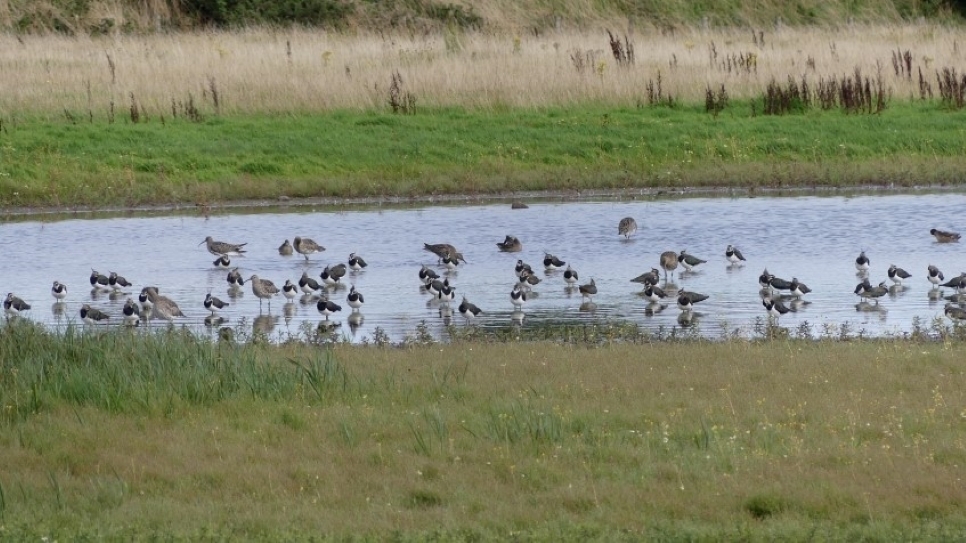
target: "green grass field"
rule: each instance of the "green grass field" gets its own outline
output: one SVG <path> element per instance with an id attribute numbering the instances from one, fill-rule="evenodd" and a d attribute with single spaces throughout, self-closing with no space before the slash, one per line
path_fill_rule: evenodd
<path id="1" fill-rule="evenodd" d="M 135 125 L 126 120 L 71 123 L 61 118 L 5 120 L 0 138 L 0 206 L 126 206 L 142 204 L 201 203 L 268 198 L 421 196 L 440 194 L 504 194 L 515 191 L 638 188 L 906 185 L 960 183 L 966 160 L 966 113 L 927 103 L 896 102 L 879 115 L 847 115 L 837 110 L 780 116 L 753 115 L 750 103 L 734 103 L 716 118 L 697 106 L 622 108 L 589 105 L 570 108 L 486 110 L 449 109 L 419 112 L 415 115 L 349 111 L 307 115 L 210 117 L 202 122 L 153 118 Z"/>
<path id="2" fill-rule="evenodd" d="M 352 539 L 399 540 L 700 540 L 951 540 L 964 534 L 966 382 L 962 343 L 902 341 L 699 341 L 590 345 L 551 342 L 467 343 L 380 348 L 369 347 L 211 343 L 180 332 L 52 335 L 25 323 L 0 326 L 0 540 L 252 540 Z"/>

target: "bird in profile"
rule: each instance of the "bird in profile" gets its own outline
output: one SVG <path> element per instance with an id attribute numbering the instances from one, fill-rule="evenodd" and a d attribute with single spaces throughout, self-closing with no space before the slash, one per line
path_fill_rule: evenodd
<path id="1" fill-rule="evenodd" d="M 463 296 L 461 303 L 458 307 L 459 312 L 467 321 L 472 320 L 477 317 L 482 313 L 481 309 L 467 300 L 466 296 Z"/>
<path id="2" fill-rule="evenodd" d="M 422 265 L 418 275 L 421 282 L 424 286 L 430 285 L 433 281 L 439 279 L 439 275 L 433 270 L 425 265 Z"/>
<path id="3" fill-rule="evenodd" d="M 781 300 L 777 300 L 767 297 L 762 300 L 763 305 L 770 317 L 777 318 L 791 311 Z"/>
<path id="4" fill-rule="evenodd" d="M 347 266 L 341 262 L 335 265 L 327 265 L 320 274 L 320 277 L 325 285 L 333 286 L 339 283 L 342 277 L 346 276 L 347 270 Z"/>
<path id="5" fill-rule="evenodd" d="M 235 244 L 214 240 L 212 236 L 208 236 L 198 245 L 205 244 L 208 251 L 215 256 L 240 256 L 247 251 L 242 248 L 248 243 Z"/>
<path id="6" fill-rule="evenodd" d="M 870 260 L 867 256 L 864 250 L 859 253 L 861 254 L 855 259 L 855 267 L 859 273 L 867 273 L 870 267 Z"/>
<path id="7" fill-rule="evenodd" d="M 725 254 L 726 258 L 730 264 L 734 265 L 735 264 L 746 261 L 739 249 L 733 245 L 729 244 L 726 249 Z"/>
<path id="8" fill-rule="evenodd" d="M 93 269 L 92 269 L 90 277 L 90 283 L 94 290 L 109 290 L 109 277 L 100 273 Z"/>
<path id="9" fill-rule="evenodd" d="M 687 253 L 686 250 L 682 250 L 678 256 L 679 263 L 689 272 L 692 272 L 694 267 L 695 267 L 706 262 L 706 260 L 701 259 Z"/>
<path id="10" fill-rule="evenodd" d="M 214 313 L 230 305 L 228 302 L 225 302 L 214 296 L 209 292 L 203 302 L 204 307 L 212 313 Z"/>
<path id="11" fill-rule="evenodd" d="M 304 256 L 307 262 L 309 259 L 309 255 L 325 251 L 325 248 L 309 238 L 295 237 L 293 241 L 293 247 L 295 251 Z"/>
<path id="12" fill-rule="evenodd" d="M 153 317 L 162 319 L 172 321 L 174 317 L 183 317 L 185 316 L 175 302 L 169 298 L 160 294 L 157 287 L 149 286 L 143 288 L 140 294 L 150 305 Z"/>
<path id="13" fill-rule="evenodd" d="M 961 321 L 966 320 L 966 309 L 960 307 L 953 303 L 946 303 L 944 310 L 944 314 L 949 318 L 953 320 Z"/>
<path id="14" fill-rule="evenodd" d="M 353 284 L 347 296 L 347 303 L 354 312 L 359 310 L 365 302 L 363 294 L 357 290 Z"/>
<path id="15" fill-rule="evenodd" d="M 519 278 L 526 274 L 533 274 L 533 270 L 531 266 L 520 259 L 518 259 L 514 269 L 515 274 Z"/>
<path id="16" fill-rule="evenodd" d="M 694 304 L 707 300 L 710 296 L 686 290 L 681 288 L 678 292 L 678 296 L 677 303 L 679 308 L 683 311 L 692 311 Z"/>
<path id="17" fill-rule="evenodd" d="M 947 282 L 940 285 L 940 286 L 954 288 L 960 292 L 966 291 L 966 272 L 962 272 L 959 276 L 952 278 Z"/>
<path id="18" fill-rule="evenodd" d="M 561 260 L 554 255 L 546 252 L 543 260 L 543 264 L 545 268 L 545 270 L 550 271 L 556 270 L 564 266 L 566 262 Z"/>
<path id="19" fill-rule="evenodd" d="M 279 254 L 282 256 L 289 256 L 293 255 L 293 248 L 291 244 L 288 239 L 285 239 L 282 245 L 278 249 Z"/>
<path id="20" fill-rule="evenodd" d="M 936 289 L 939 285 L 945 279 L 943 274 L 936 265 L 929 264 L 927 270 L 927 279 Z"/>
<path id="21" fill-rule="evenodd" d="M 596 286 L 595 280 L 592 278 L 589 283 L 579 286 L 579 291 L 583 298 L 592 299 L 593 296 L 597 294 L 598 290 Z"/>
<path id="22" fill-rule="evenodd" d="M 67 296 L 67 287 L 63 284 L 55 280 L 53 283 L 51 290 L 51 295 L 58 301 L 64 300 Z"/>
<path id="23" fill-rule="evenodd" d="M 661 267 L 665 273 L 665 281 L 667 281 L 669 272 L 672 276 L 679 264 L 678 255 L 675 251 L 665 251 L 660 255 L 659 262 Z"/>
<path id="24" fill-rule="evenodd" d="M 505 240 L 497 243 L 498 248 L 503 252 L 518 252 L 522 251 L 523 247 L 522 243 L 517 237 L 510 235 L 506 235 Z"/>
<path id="25" fill-rule="evenodd" d="M 809 293 L 813 290 L 803 283 L 798 280 L 797 277 L 793 277 L 793 278 L 789 285 L 789 290 L 791 295 L 797 298 L 800 298 Z"/>
<path id="26" fill-rule="evenodd" d="M 314 294 L 323 288 L 319 283 L 309 276 L 307 272 L 304 271 L 298 283 L 299 287 L 303 293 L 310 295 Z"/>
<path id="27" fill-rule="evenodd" d="M 579 276 L 577 271 L 573 269 L 569 264 L 563 274 L 564 280 L 568 286 L 572 286 L 576 284 L 579 280 Z"/>
<path id="28" fill-rule="evenodd" d="M 85 324 L 92 325 L 103 323 L 105 323 L 110 319 L 109 315 L 99 309 L 93 308 L 88 304 L 83 304 L 79 312 L 81 319 Z"/>
<path id="29" fill-rule="evenodd" d="M 894 264 L 891 264 L 889 268 L 887 273 L 888 277 L 893 283 L 897 285 L 901 285 L 904 280 L 909 278 L 912 276 L 907 271 L 903 269 L 898 267 Z"/>
<path id="30" fill-rule="evenodd" d="M 342 307 L 334 302 L 330 301 L 326 295 L 317 303 L 317 310 L 324 316 L 326 321 L 329 321 L 329 316 L 333 314 L 342 310 Z"/>
<path id="31" fill-rule="evenodd" d="M 249 278 L 252 288 L 252 292 L 259 300 L 261 309 L 262 300 L 268 299 L 269 311 L 270 311 L 270 303 L 272 297 L 279 293 L 278 287 L 271 280 L 259 278 L 255 273 Z"/>
<path id="32" fill-rule="evenodd" d="M 961 234 L 954 232 L 949 231 L 945 231 L 934 228 L 930 230 L 930 234 L 934 236 L 938 242 L 943 243 L 957 242 L 961 239 Z"/>
<path id="33" fill-rule="evenodd" d="M 887 294 L 889 289 L 886 286 L 884 281 L 877 286 L 873 287 L 867 278 L 865 280 L 857 285 L 854 291 L 854 293 L 860 296 L 860 298 L 867 299 L 874 299 L 878 305 L 878 299 Z"/>
<path id="34" fill-rule="evenodd" d="M 12 293 L 9 292 L 3 303 L 4 310 L 7 315 L 12 317 L 17 316 L 26 311 L 31 309 L 31 306 L 22 299 L 16 296 Z"/>
<path id="35" fill-rule="evenodd" d="M 541 279 L 534 274 L 535 273 L 525 271 L 524 273 L 520 275 L 518 279 L 518 283 L 522 289 L 529 291 L 535 286 L 541 282 Z"/>
<path id="36" fill-rule="evenodd" d="M 635 219 L 631 217 L 625 217 L 619 221 L 618 228 L 618 233 L 620 236 L 624 236 L 625 240 L 627 239 L 637 231 L 638 227 Z"/>
<path id="37" fill-rule="evenodd" d="M 440 260 L 440 262 L 447 252 L 460 261 L 467 263 L 463 256 L 453 245 L 445 243 L 433 244 L 424 243 L 424 249 L 437 255 Z"/>
<path id="38" fill-rule="evenodd" d="M 660 273 L 655 267 L 650 270 L 630 280 L 630 282 L 638 283 L 643 284 L 645 288 L 652 285 L 657 285 L 660 280 Z"/>
<path id="39" fill-rule="evenodd" d="M 361 271 L 368 266 L 367 262 L 360 256 L 353 252 L 349 254 L 348 261 L 347 261 L 349 269 L 353 271 Z"/>
<path id="40" fill-rule="evenodd" d="M 119 275 L 115 272 L 111 271 L 109 275 L 109 284 L 115 291 L 119 291 L 123 288 L 134 286 L 124 277 Z"/>

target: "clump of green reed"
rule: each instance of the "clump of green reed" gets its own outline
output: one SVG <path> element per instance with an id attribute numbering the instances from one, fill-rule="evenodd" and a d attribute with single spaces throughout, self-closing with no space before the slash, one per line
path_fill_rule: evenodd
<path id="1" fill-rule="evenodd" d="M 291 397 L 301 386 L 320 393 L 322 384 L 331 383 L 338 366 L 328 351 L 301 351 L 299 357 L 288 360 L 289 364 L 269 363 L 277 358 L 275 347 L 256 342 L 213 341 L 183 328 L 149 331 L 118 330 L 93 333 L 71 326 L 62 332 L 53 332 L 29 321 L 13 320 L 0 328 L 0 420 L 9 422 L 21 420 L 61 402 L 104 409 L 113 412 L 165 412 L 183 405 L 210 405 L 238 396 L 272 399 Z"/>

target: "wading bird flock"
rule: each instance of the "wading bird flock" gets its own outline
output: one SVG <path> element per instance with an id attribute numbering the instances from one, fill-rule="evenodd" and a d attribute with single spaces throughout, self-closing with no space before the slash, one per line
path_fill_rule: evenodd
<path id="1" fill-rule="evenodd" d="M 227 270 L 228 297 L 236 298 L 247 282 L 261 309 L 265 303 L 270 314 L 272 299 L 279 295 L 289 301 L 301 296 L 302 301 L 314 303 L 323 320 L 319 322 L 320 329 L 339 326 L 329 317 L 342 311 L 342 306 L 331 297 L 343 284 L 347 273 L 359 274 L 369 265 L 359 254 L 350 253 L 346 262 L 326 265 L 316 279 L 304 271 L 298 280 L 286 279 L 281 287 L 253 272 L 245 279 L 231 258 L 245 256 L 247 243 L 227 243 L 209 236 L 201 242 L 215 258 L 213 267 Z M 708 261 L 682 250 L 661 252 L 656 266 L 629 281 L 643 286 L 640 295 L 648 302 L 645 313 L 656 314 L 674 303 L 680 311 L 678 323 L 687 326 L 695 320 L 695 307 L 710 296 L 682 288 L 673 290 L 671 280 L 679 267 L 689 274 Z M 534 289 L 544 281 L 559 280 L 568 293 L 579 293 L 582 298 L 581 310 L 594 310 L 593 298 L 598 292 L 595 279 L 582 282 L 577 270 L 556 255 L 547 252 L 542 261 L 545 279 L 541 279 L 529 264 L 519 259 L 513 269 L 516 278 L 508 289 L 508 303 L 513 309 L 512 322 L 523 323 L 525 305 L 534 297 Z M 79 313 L 82 322 L 91 326 L 116 323 L 134 327 L 149 319 L 171 321 L 184 316 L 177 302 L 163 295 L 158 286 L 143 286 L 136 300 L 129 295 L 119 315 L 112 315 L 105 309 L 83 304 Z M 423 249 L 437 256 L 436 265 L 443 270 L 443 277 L 431 266 L 423 264 L 417 272 L 420 289 L 439 305 L 441 317 L 451 316 L 457 288 L 446 274 L 468 263 L 461 252 L 449 243 L 425 243 Z M 804 307 L 811 289 L 796 277 L 789 280 L 775 276 L 765 269 L 758 278 L 762 308 L 771 320 Z M 915 276 L 892 263 L 888 268 L 885 279 L 875 284 L 870 278 L 871 260 L 863 249 L 854 261 L 858 283 L 853 292 L 859 298 L 858 309 L 877 306 L 881 298 Z M 944 314 L 952 320 L 966 320 L 966 271 L 948 280 L 937 266 L 929 263 L 925 277 L 931 285 L 930 299 L 946 299 Z M 124 277 L 113 271 L 105 275 L 92 268 L 89 280 L 93 294 L 101 291 L 123 296 L 134 285 Z M 291 243 L 287 239 L 277 248 L 280 256 L 301 255 L 308 262 L 311 256 L 326 250 L 310 238 L 296 236 Z M 218 312 L 231 304 L 209 293 L 197 303 L 210 312 L 204 321 L 207 326 L 219 326 L 227 322 Z M 352 284 L 344 300 L 350 309 L 349 324 L 355 326 L 361 325 L 365 295 Z M 31 305 L 11 292 L 2 303 L 7 317 L 21 316 L 31 310 Z M 484 313 L 463 295 L 456 309 L 468 322 Z M 728 245 L 722 253 L 729 266 L 742 266 L 748 261 L 736 245 Z M 631 217 L 625 217 L 618 222 L 618 236 L 628 239 L 637 232 L 637 222 Z M 503 252 L 521 252 L 524 244 L 516 236 L 507 235 L 496 247 Z M 961 239 L 958 233 L 933 229 L 929 231 L 939 243 L 955 243 Z M 68 286 L 55 280 L 50 291 L 58 306 L 68 297 Z M 955 290 L 950 296 L 941 291 L 943 287 Z"/>

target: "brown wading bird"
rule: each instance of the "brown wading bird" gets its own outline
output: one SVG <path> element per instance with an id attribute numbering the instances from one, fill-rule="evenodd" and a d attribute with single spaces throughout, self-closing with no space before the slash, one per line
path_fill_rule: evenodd
<path id="1" fill-rule="evenodd" d="M 247 252 L 242 248 L 248 243 L 235 244 L 219 241 L 215 241 L 212 236 L 207 236 L 206 239 L 199 244 L 205 243 L 208 251 L 215 256 L 239 256 Z"/>
<path id="2" fill-rule="evenodd" d="M 293 241 L 293 246 L 295 251 L 303 255 L 308 262 L 310 256 L 308 255 L 324 251 L 326 249 L 313 240 L 309 238 L 295 237 Z"/>
<path id="3" fill-rule="evenodd" d="M 678 266 L 679 262 L 677 253 L 673 251 L 665 251 L 660 256 L 660 266 L 665 272 L 665 281 L 667 281 L 669 272 L 672 276 L 674 271 Z"/>
<path id="4" fill-rule="evenodd" d="M 638 227 L 635 219 L 631 217 L 625 217 L 619 222 L 618 229 L 618 234 L 624 236 L 626 240 L 633 234 L 637 231 Z"/>
<path id="5" fill-rule="evenodd" d="M 496 244 L 501 251 L 506 252 L 518 252 L 522 251 L 523 247 L 522 243 L 519 239 L 514 236 L 506 235 L 505 240 Z"/>
<path id="6" fill-rule="evenodd" d="M 161 318 L 170 321 L 175 317 L 183 317 L 185 316 L 175 302 L 166 296 L 160 295 L 157 288 L 149 286 L 142 288 L 141 297 L 149 301 L 152 309 L 152 316 L 156 318 Z"/>
<path id="7" fill-rule="evenodd" d="M 431 244 L 424 243 L 424 249 L 437 255 L 441 261 L 447 254 L 447 253 L 465 263 L 467 263 L 461 252 L 458 251 L 453 245 L 445 243 Z"/>
<path id="8" fill-rule="evenodd" d="M 943 243 L 956 242 L 960 240 L 961 236 L 959 233 L 947 231 L 939 230 L 934 228 L 930 230 L 930 234 L 934 236 L 938 242 Z"/>
<path id="9" fill-rule="evenodd" d="M 278 249 L 280 256 L 289 256 L 293 255 L 293 248 L 288 239 L 286 239 L 283 243 Z"/>
<path id="10" fill-rule="evenodd" d="M 262 279 L 253 274 L 249 279 L 251 283 L 253 294 L 259 299 L 260 307 L 263 299 L 268 299 L 269 309 L 270 312 L 270 303 L 273 296 L 279 293 L 278 287 L 271 281 L 266 279 Z"/>

